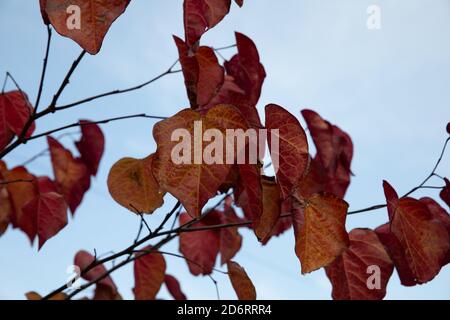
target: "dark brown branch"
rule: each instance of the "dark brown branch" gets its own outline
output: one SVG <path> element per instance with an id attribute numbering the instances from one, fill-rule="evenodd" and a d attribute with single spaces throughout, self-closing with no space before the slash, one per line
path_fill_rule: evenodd
<path id="1" fill-rule="evenodd" d="M 409 196 L 413 193 L 421 189 L 442 189 L 441 187 L 425 186 L 425 185 L 433 176 L 437 176 L 440 177 L 436 172 L 437 169 L 442 160 L 449 142 L 450 141 L 450 137 L 448 138 L 447 138 L 442 149 L 439 157 L 436 163 L 433 168 L 432 172 L 416 187 L 415 187 L 408 192 L 400 198 L 404 198 Z M 348 212 L 349 215 L 372 211 L 380 209 L 387 207 L 387 205 L 385 204 L 381 204 L 362 209 Z"/>
<path id="2" fill-rule="evenodd" d="M 79 122 L 74 123 L 58 128 L 51 130 L 32 136 L 23 140 L 26 142 L 50 135 L 54 133 L 75 127 L 87 126 L 95 124 L 105 124 L 111 122 L 128 119 L 139 118 L 144 118 L 162 120 L 166 119 L 166 117 L 153 116 L 144 114 L 134 114 L 136 115 L 131 115 L 111 118 L 92 122 L 81 123 Z"/>
<path id="3" fill-rule="evenodd" d="M 178 73 L 182 70 L 173 70 L 174 66 L 177 64 L 178 60 L 175 61 L 167 71 L 141 84 L 125 89 L 120 89 L 100 94 L 87 98 L 65 105 L 56 107 L 55 110 L 62 110 L 70 108 L 98 99 L 109 96 L 121 94 L 130 92 L 138 90 L 170 74 Z"/>
<path id="4" fill-rule="evenodd" d="M 40 102 L 42 94 L 46 73 L 49 55 L 50 47 L 52 36 L 52 30 L 50 26 L 51 25 L 47 25 L 47 43 L 45 55 L 43 65 L 41 77 L 37 96 L 36 101 L 34 107 L 33 115 L 35 115 L 37 112 Z"/>

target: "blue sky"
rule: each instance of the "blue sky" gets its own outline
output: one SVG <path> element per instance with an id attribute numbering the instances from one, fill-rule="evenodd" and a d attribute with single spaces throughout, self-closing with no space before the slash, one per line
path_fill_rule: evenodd
<path id="1" fill-rule="evenodd" d="M 417 185 L 432 169 L 445 138 L 445 126 L 450 118 L 450 45 L 447 32 L 450 28 L 450 2 L 443 0 L 428 2 L 417 0 L 388 1 L 344 0 L 339 1 L 289 0 L 246 0 L 242 10 L 235 6 L 223 22 L 204 37 L 203 44 L 219 47 L 234 43 L 234 31 L 242 32 L 255 40 L 268 75 L 258 108 L 261 114 L 266 103 L 278 103 L 299 117 L 301 108 L 311 108 L 349 133 L 355 145 L 355 155 L 352 167 L 355 175 L 346 198 L 353 210 L 383 202 L 382 179 L 388 179 L 401 194 Z M 156 149 L 151 133 L 154 121 L 139 119 L 102 125 L 106 138 L 106 151 L 100 170 L 74 219 L 38 253 L 36 246 L 32 248 L 23 232 L 8 230 L 0 240 L 0 298 L 23 298 L 24 293 L 31 290 L 46 293 L 65 282 L 67 277 L 66 269 L 79 249 L 96 250 L 100 254 L 117 251 L 133 241 L 140 220 L 113 202 L 107 191 L 106 180 L 109 169 L 115 161 L 125 156 L 144 157 Z M 171 35 L 182 36 L 182 1 L 133 0 L 126 13 L 112 26 L 99 55 L 85 57 L 59 102 L 66 103 L 106 91 L 135 85 L 163 72 L 178 56 Z M 301 277 L 299 263 L 294 253 L 294 239 L 291 231 L 262 248 L 250 232 L 243 230 L 245 244 L 235 260 L 245 267 L 257 290 L 259 299 L 331 299 L 331 287 L 323 271 Z M 0 0 L 0 74 L 10 71 L 34 102 L 46 40 L 46 31 L 41 19 L 37 0 Z M 95 120 L 143 112 L 168 117 L 188 105 L 181 74 L 168 76 L 140 91 L 103 99 L 51 115 L 36 124 L 38 133 L 84 118 Z M 71 41 L 55 34 L 43 99 L 44 104 L 50 101 L 70 65 L 82 50 Z M 387 299 L 450 299 L 450 269 L 448 265 L 431 283 L 411 288 L 401 287 L 396 273 L 389 281 Z M 168 272 L 181 279 L 182 288 L 190 299 L 215 298 L 215 289 L 209 278 L 191 277 L 184 261 L 167 256 Z M 19 164 L 46 148 L 45 140 L 39 140 L 17 149 L 5 159 L 10 167 Z M 347 227 L 375 227 L 387 221 L 387 212 L 381 210 L 348 218 Z M 132 298 L 133 276 L 131 265 L 112 275 L 124 297 Z M 381 7 L 381 30 L 368 30 L 366 9 L 372 3 Z M 219 285 L 221 297 L 234 299 L 235 295 L 226 276 L 214 273 Z M 49 159 L 44 157 L 29 166 L 30 172 L 52 175 Z M 155 225 L 173 205 L 175 200 L 167 196 L 164 208 L 146 219 Z M 438 171 L 442 175 L 450 175 L 448 155 Z M 178 252 L 178 242 L 173 242 L 164 250 Z M 158 297 L 169 298 L 164 287 Z M 65 146 L 72 146 L 71 138 L 64 138 Z M 419 193 L 415 196 L 427 194 L 437 198 L 436 192 Z M 230 57 L 232 50 L 222 53 Z"/>

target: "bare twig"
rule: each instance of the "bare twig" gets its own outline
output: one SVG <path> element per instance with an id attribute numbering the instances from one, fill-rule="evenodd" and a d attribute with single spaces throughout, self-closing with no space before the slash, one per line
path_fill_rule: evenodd
<path id="1" fill-rule="evenodd" d="M 46 51 L 44 59 L 41 77 L 37 96 L 36 101 L 34 107 L 33 115 L 35 115 L 37 112 L 39 106 L 44 84 L 47 67 L 49 54 L 52 35 L 52 30 L 50 26 L 51 25 L 47 25 L 47 36 L 48 34 L 47 42 Z"/>

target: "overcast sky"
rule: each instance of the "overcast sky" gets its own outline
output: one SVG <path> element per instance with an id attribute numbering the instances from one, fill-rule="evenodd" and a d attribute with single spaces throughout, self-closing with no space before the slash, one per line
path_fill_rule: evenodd
<path id="1" fill-rule="evenodd" d="M 384 202 L 381 181 L 386 178 L 402 194 L 420 183 L 433 167 L 446 137 L 445 126 L 450 118 L 450 44 L 448 36 L 450 28 L 450 2 L 446 0 L 369 1 L 365 0 L 246 0 L 242 10 L 234 4 L 229 16 L 203 38 L 203 44 L 219 47 L 234 44 L 234 30 L 252 37 L 258 47 L 267 75 L 258 109 L 262 112 L 267 102 L 280 104 L 299 117 L 301 108 L 311 108 L 349 133 L 355 145 L 355 154 L 352 169 L 355 174 L 346 198 L 353 210 Z M 73 220 L 38 253 L 22 232 L 9 229 L 0 240 L 0 298 L 22 298 L 25 292 L 32 290 L 45 294 L 67 281 L 66 269 L 79 249 L 96 250 L 100 254 L 117 251 L 132 243 L 140 221 L 112 200 L 107 192 L 106 179 L 111 165 L 124 156 L 140 158 L 156 151 L 151 132 L 155 121 L 140 119 L 113 123 L 102 126 L 106 136 L 106 150 L 99 173 Z M 100 54 L 85 57 L 59 102 L 67 103 L 102 92 L 138 84 L 166 70 L 178 56 L 171 35 L 183 36 L 182 1 L 133 0 L 125 14 L 116 21 L 107 36 Z M 235 260 L 245 267 L 261 299 L 330 299 L 331 287 L 323 271 L 301 277 L 299 261 L 295 256 L 293 230 L 261 247 L 251 233 L 244 229 L 244 245 Z M 10 71 L 34 102 L 46 41 L 46 30 L 41 20 L 37 0 L 2 0 L 0 4 L 0 74 Z M 179 73 L 166 77 L 140 91 L 96 101 L 52 115 L 37 123 L 38 133 L 85 118 L 95 120 L 143 112 L 154 115 L 169 116 L 188 105 L 182 77 Z M 48 103 L 71 64 L 81 50 L 74 42 L 55 33 L 43 99 Z M 389 280 L 388 299 L 450 299 L 450 269 L 448 265 L 431 283 L 410 288 L 402 287 L 396 274 Z M 168 271 L 179 279 L 189 299 L 216 298 L 215 289 L 209 278 L 191 277 L 183 260 L 167 257 Z M 9 168 L 17 165 L 46 148 L 45 138 L 17 149 L 6 158 Z M 386 210 L 348 217 L 347 227 L 375 227 L 387 221 Z M 131 265 L 112 275 L 124 298 L 132 298 L 133 277 Z M 381 30 L 370 30 L 366 27 L 367 7 L 376 3 L 381 9 Z M 52 174 L 48 156 L 29 165 L 29 170 L 37 175 Z M 218 281 L 221 297 L 234 299 L 235 295 L 225 275 L 213 274 Z M 155 225 L 173 205 L 174 200 L 168 196 L 164 207 L 146 220 Z M 449 155 L 438 170 L 441 175 L 450 175 Z M 164 250 L 178 252 L 178 242 L 173 242 Z M 162 288 L 158 297 L 169 298 L 166 289 Z M 419 193 L 415 196 L 429 195 L 437 198 L 437 192 Z M 71 138 L 64 138 L 64 144 L 73 148 Z M 223 53 L 227 58 L 235 52 L 230 50 Z"/>

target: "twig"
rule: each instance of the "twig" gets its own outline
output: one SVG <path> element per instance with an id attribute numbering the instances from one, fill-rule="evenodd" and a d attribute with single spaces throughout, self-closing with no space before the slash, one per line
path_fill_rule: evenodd
<path id="1" fill-rule="evenodd" d="M 138 90 L 162 78 L 167 75 L 181 72 L 181 70 L 173 70 L 174 66 L 178 63 L 177 59 L 170 67 L 168 70 L 157 76 L 145 82 L 135 86 L 125 89 L 120 89 L 100 94 L 87 98 L 65 105 L 56 107 L 55 110 L 62 110 L 66 109 L 89 102 L 101 98 L 109 96 L 121 94 L 130 92 Z"/>
<path id="2" fill-rule="evenodd" d="M 33 116 L 36 114 L 39 106 L 44 84 L 47 67 L 49 54 L 52 35 L 52 31 L 51 27 L 47 24 L 47 36 L 48 34 L 47 43 L 45 57 L 44 59 L 42 71 L 39 87 L 37 96 L 36 101 L 34 107 Z"/>

